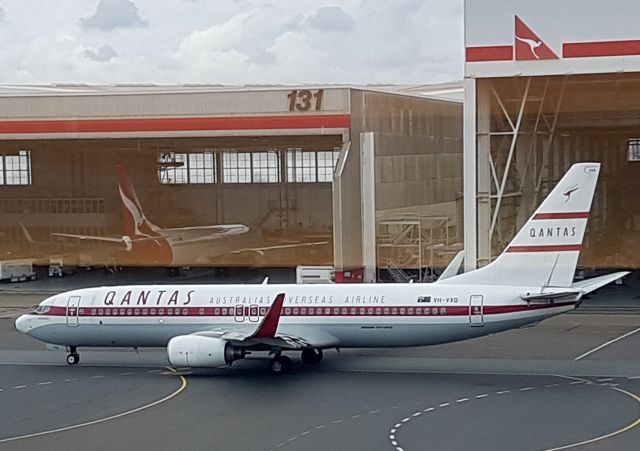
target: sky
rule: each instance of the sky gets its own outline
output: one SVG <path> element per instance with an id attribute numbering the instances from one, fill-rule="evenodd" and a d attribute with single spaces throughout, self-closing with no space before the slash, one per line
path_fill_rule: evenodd
<path id="1" fill-rule="evenodd" d="M 199 83 L 233 85 L 244 84 L 303 84 L 342 83 L 349 84 L 386 83 L 403 84 L 447 82 L 461 79 L 463 72 L 463 0 L 337 0 L 332 2 L 297 0 L 0 0 L 0 84 L 36 84 L 69 83 L 107 84 L 124 83 L 178 84 Z"/>

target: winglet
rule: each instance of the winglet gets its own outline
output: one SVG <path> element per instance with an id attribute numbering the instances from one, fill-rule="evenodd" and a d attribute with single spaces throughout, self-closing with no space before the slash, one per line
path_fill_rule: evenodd
<path id="1" fill-rule="evenodd" d="M 285 293 L 281 293 L 276 296 L 276 298 L 269 309 L 262 322 L 251 338 L 274 338 L 278 326 L 285 297 Z"/>

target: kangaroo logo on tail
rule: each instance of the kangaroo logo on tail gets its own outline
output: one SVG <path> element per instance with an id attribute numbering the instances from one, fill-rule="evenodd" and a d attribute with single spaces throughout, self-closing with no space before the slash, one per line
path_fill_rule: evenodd
<path id="1" fill-rule="evenodd" d="M 579 189 L 579 185 L 577 184 L 568 188 L 563 192 L 563 196 L 565 196 L 566 197 L 565 202 L 566 203 L 569 201 L 572 194 Z"/>

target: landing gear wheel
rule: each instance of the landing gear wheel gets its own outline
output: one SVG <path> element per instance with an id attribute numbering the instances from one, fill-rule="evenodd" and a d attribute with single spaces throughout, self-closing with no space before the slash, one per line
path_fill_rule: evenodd
<path id="1" fill-rule="evenodd" d="M 303 350 L 301 354 L 301 359 L 304 364 L 315 364 L 321 361 L 323 357 L 323 353 L 322 349 L 309 348 Z"/>
<path id="2" fill-rule="evenodd" d="M 72 352 L 74 353 L 69 353 L 67 356 L 67 363 L 70 365 L 75 365 L 79 363 L 80 359 L 80 357 L 78 353 Z"/>
<path id="3" fill-rule="evenodd" d="M 288 373 L 290 371 L 292 364 L 290 357 L 280 355 L 275 357 L 270 360 L 270 369 L 273 374 L 277 374 L 279 375 Z"/>

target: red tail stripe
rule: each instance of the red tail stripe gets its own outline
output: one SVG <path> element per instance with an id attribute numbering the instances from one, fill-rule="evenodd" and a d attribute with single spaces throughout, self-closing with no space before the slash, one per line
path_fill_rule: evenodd
<path id="1" fill-rule="evenodd" d="M 511 246 L 507 248 L 505 252 L 525 252 L 523 253 L 532 252 L 551 252 L 574 251 L 581 251 L 581 245 L 545 245 L 523 246 Z"/>
<path id="2" fill-rule="evenodd" d="M 590 214 L 589 212 L 561 212 L 557 213 L 542 213 L 536 214 L 533 218 L 534 220 L 553 219 L 585 219 L 589 218 Z"/>

